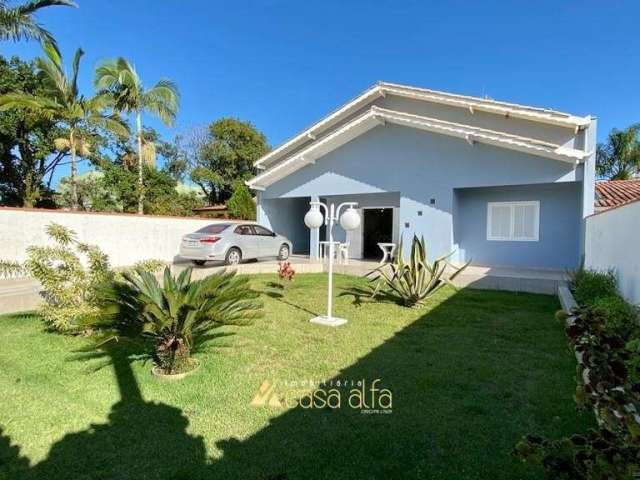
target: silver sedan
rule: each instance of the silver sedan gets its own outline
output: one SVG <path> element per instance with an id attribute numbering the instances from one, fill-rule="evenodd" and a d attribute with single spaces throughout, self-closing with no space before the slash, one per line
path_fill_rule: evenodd
<path id="1" fill-rule="evenodd" d="M 206 261 L 222 260 L 229 265 L 235 265 L 247 259 L 270 257 L 276 257 L 281 260 L 287 259 L 292 251 L 292 244 L 287 238 L 259 225 L 251 223 L 216 223 L 203 228 L 182 238 L 180 249 L 180 257 L 190 260 L 197 265 L 204 265 Z"/>

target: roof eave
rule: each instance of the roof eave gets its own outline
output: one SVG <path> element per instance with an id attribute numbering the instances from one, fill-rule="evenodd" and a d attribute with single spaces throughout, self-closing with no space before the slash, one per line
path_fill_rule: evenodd
<path id="1" fill-rule="evenodd" d="M 267 164 L 308 141 L 315 141 L 317 136 L 327 128 L 334 124 L 376 98 L 389 94 L 467 109 L 472 113 L 479 111 L 503 116 L 574 129 L 576 133 L 590 125 L 592 120 L 591 116 L 580 117 L 548 109 L 532 107 L 511 103 L 479 98 L 420 88 L 401 85 L 385 82 L 378 82 L 364 92 L 321 120 L 254 162 L 254 166 L 261 170 L 269 167 Z"/>
<path id="2" fill-rule="evenodd" d="M 246 183 L 249 187 L 257 190 L 265 188 L 307 164 L 314 163 L 316 159 L 379 124 L 383 124 L 387 122 L 440 134 L 456 137 L 466 141 L 471 144 L 482 143 L 564 162 L 576 166 L 592 153 L 557 146 L 553 144 L 465 125 L 448 122 L 426 117 L 383 109 L 372 106 L 367 112 L 341 127 L 326 137 L 319 140 L 291 157 L 260 173 Z"/>

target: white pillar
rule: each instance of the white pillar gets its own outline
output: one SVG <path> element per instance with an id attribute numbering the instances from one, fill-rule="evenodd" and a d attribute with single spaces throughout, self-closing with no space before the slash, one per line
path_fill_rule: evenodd
<path id="1" fill-rule="evenodd" d="M 319 237 L 320 233 L 318 228 L 309 228 L 310 242 L 310 258 L 313 260 L 319 260 Z M 320 197 L 316 195 L 311 197 L 311 202 L 318 202 Z"/>

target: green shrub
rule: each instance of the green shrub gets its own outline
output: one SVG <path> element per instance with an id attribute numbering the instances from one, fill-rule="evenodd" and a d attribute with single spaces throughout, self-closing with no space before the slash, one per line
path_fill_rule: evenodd
<path id="1" fill-rule="evenodd" d="M 618 295 L 609 296 L 596 298 L 588 307 L 597 314 L 602 317 L 604 329 L 608 332 L 625 335 L 629 332 L 637 328 L 637 309 Z"/>
<path id="2" fill-rule="evenodd" d="M 53 328 L 60 331 L 71 332 L 77 331 L 83 318 L 96 314 L 97 310 L 94 294 L 98 285 L 113 278 L 107 256 L 96 246 L 83 243 L 77 240 L 75 232 L 59 224 L 52 223 L 46 227 L 47 236 L 53 241 L 53 246 L 30 246 L 27 250 L 28 258 L 24 265 L 26 271 L 41 283 L 45 302 L 40 310 L 44 321 Z"/>
<path id="3" fill-rule="evenodd" d="M 245 220 L 255 220 L 256 216 L 256 204 L 247 187 L 243 182 L 236 182 L 233 194 L 226 203 L 228 216 L 231 218 Z"/>
<path id="4" fill-rule="evenodd" d="M 580 409 L 594 409 L 598 427 L 582 434 L 550 441 L 534 435 L 527 435 L 516 446 L 514 454 L 526 462 L 542 466 L 547 472 L 547 478 L 557 478 L 583 480 L 634 479 L 640 470 L 640 419 L 635 407 L 640 404 L 640 365 L 639 359 L 640 331 L 634 321 L 629 319 L 623 328 L 609 326 L 603 312 L 610 314 L 614 311 L 623 322 L 625 309 L 619 297 L 613 296 L 604 298 L 599 307 L 579 308 L 567 322 L 566 332 L 569 342 L 576 353 L 577 367 L 575 401 Z"/>
<path id="5" fill-rule="evenodd" d="M 28 257 L 24 264 L 0 260 L 0 272 L 7 276 L 25 273 L 39 281 L 43 290 L 44 303 L 40 310 L 41 315 L 48 326 L 57 331 L 69 333 L 78 333 L 84 330 L 90 319 L 99 312 L 96 295 L 97 287 L 104 283 L 111 281 L 123 272 L 130 271 L 134 268 L 154 272 L 165 266 L 166 262 L 152 259 L 139 262 L 133 267 L 116 269 L 110 267 L 108 256 L 98 247 L 81 242 L 76 237 L 75 232 L 59 224 L 51 223 L 46 228 L 47 235 L 52 241 L 53 245 L 41 246 L 28 246 L 27 251 Z"/>
<path id="6" fill-rule="evenodd" d="M 246 325 L 261 314 L 261 303 L 258 299 L 259 294 L 250 288 L 248 277 L 236 277 L 234 272 L 219 272 L 199 280 L 191 281 L 192 268 L 186 269 L 175 278 L 169 270 L 166 266 L 162 285 L 156 277 L 147 271 L 124 272 L 124 281 L 114 281 L 103 286 L 99 292 L 101 312 L 89 326 L 101 329 L 107 337 L 99 343 L 122 336 L 150 336 L 155 342 L 155 360 L 164 373 L 179 373 L 191 368 L 191 353 L 213 338 L 212 330 L 223 325 Z"/>
<path id="7" fill-rule="evenodd" d="M 616 276 L 613 271 L 602 272 L 591 270 L 581 269 L 574 273 L 570 285 L 577 303 L 582 306 L 588 306 L 600 297 L 609 297 L 618 295 Z"/>
<path id="8" fill-rule="evenodd" d="M 581 306 L 569 315 L 559 316 L 566 324 L 567 337 L 576 354 L 577 366 L 577 384 L 574 398 L 579 408 L 594 410 L 598 428 L 585 433 L 555 440 L 549 440 L 533 435 L 526 435 L 516 446 L 513 453 L 524 461 L 541 466 L 547 471 L 547 478 L 561 478 L 581 480 L 635 479 L 640 472 L 640 416 L 636 407 L 640 404 L 640 327 L 636 308 L 625 301 L 617 292 L 615 278 L 611 272 L 603 273 L 582 270 L 576 274 L 572 286 L 580 297 Z"/>

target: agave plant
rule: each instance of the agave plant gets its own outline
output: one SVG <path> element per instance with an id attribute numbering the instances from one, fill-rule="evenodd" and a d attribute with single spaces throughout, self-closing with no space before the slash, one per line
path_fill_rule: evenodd
<path id="1" fill-rule="evenodd" d="M 218 272 L 195 282 L 191 280 L 192 268 L 187 268 L 176 277 L 171 274 L 170 268 L 166 266 L 162 285 L 153 274 L 143 270 L 123 273 L 124 281 L 115 281 L 105 286 L 101 292 L 102 306 L 98 321 L 93 325 L 103 328 L 107 333 L 107 340 L 123 335 L 141 335 L 152 338 L 155 343 L 155 360 L 164 373 L 178 373 L 191 368 L 191 353 L 213 337 L 212 330 L 222 325 L 248 325 L 261 314 L 261 303 L 257 298 L 259 294 L 251 289 L 247 277 L 237 277 L 234 272 Z"/>
<path id="2" fill-rule="evenodd" d="M 448 259 L 453 255 L 453 251 L 436 259 L 432 264 L 428 260 L 424 238 L 420 239 L 414 236 L 408 263 L 404 261 L 403 243 L 401 239 L 393 262 L 381 266 L 372 271 L 367 275 L 374 284 L 372 288 L 372 296 L 376 297 L 383 292 L 400 300 L 405 306 L 418 307 L 424 305 L 425 300 L 447 284 L 457 289 L 451 281 L 456 277 L 469 265 L 470 261 L 458 268 L 452 266 Z"/>

